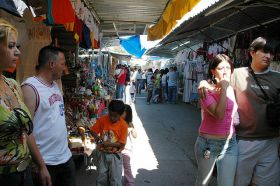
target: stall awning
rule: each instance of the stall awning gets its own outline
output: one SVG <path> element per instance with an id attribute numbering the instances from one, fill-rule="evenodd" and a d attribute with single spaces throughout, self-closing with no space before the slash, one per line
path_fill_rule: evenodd
<path id="1" fill-rule="evenodd" d="M 130 54 L 139 58 L 141 58 L 143 54 L 144 54 L 146 50 L 142 45 L 140 40 L 140 36 L 138 35 L 134 36 L 130 36 L 125 38 L 120 38 L 120 43 L 123 48 Z"/>
<path id="2" fill-rule="evenodd" d="M 176 24 L 178 20 L 179 20 L 197 4 L 200 0 L 171 0 L 167 6 L 160 19 L 157 24 L 148 29 L 148 40 L 152 41 L 157 40 L 162 38 L 169 33 Z"/>
<path id="3" fill-rule="evenodd" d="M 265 30 L 266 25 L 273 23 L 280 23 L 280 2 L 277 0 L 264 0 L 260 1 L 248 0 L 222 0 L 207 9 L 191 19 L 187 20 L 178 27 L 170 34 L 162 40 L 159 44 L 160 47 L 154 48 L 147 52 L 148 55 L 170 54 L 170 53 L 175 54 L 179 51 L 187 47 L 189 47 L 202 42 L 212 42 L 220 40 L 254 28 L 261 30 Z M 267 30 L 264 32 L 275 32 L 269 35 L 275 35 L 278 37 L 277 33 L 278 28 L 276 31 L 271 30 Z"/>

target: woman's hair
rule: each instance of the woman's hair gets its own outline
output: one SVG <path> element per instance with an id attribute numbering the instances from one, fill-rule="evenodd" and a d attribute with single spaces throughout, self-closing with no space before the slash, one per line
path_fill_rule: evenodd
<path id="1" fill-rule="evenodd" d="M 257 37 L 259 38 L 254 39 L 250 45 L 248 50 L 251 51 L 255 51 L 255 52 L 259 50 L 263 49 L 265 53 L 271 52 L 269 53 L 274 53 L 274 48 L 272 44 L 274 43 L 267 41 L 268 40 L 262 37 Z"/>
<path id="2" fill-rule="evenodd" d="M 132 117 L 132 110 L 130 106 L 130 105 L 125 104 L 125 108 L 126 116 L 124 119 L 128 124 L 131 123 L 133 118 Z"/>
<path id="3" fill-rule="evenodd" d="M 13 33 L 17 35 L 15 36 L 18 36 L 18 32 L 16 28 L 7 21 L 1 18 L 0 19 L 0 42 L 3 43 L 1 42 L 7 43 L 7 40 L 10 34 Z"/>
<path id="4" fill-rule="evenodd" d="M 214 76 L 211 71 L 211 70 L 215 70 L 219 64 L 220 63 L 224 61 L 228 62 L 230 65 L 231 69 L 231 73 L 233 73 L 234 68 L 233 64 L 231 60 L 227 55 L 223 54 L 219 54 L 215 56 L 211 62 L 210 61 L 208 75 L 210 79 L 211 79 L 213 83 L 217 83 L 216 82 L 214 78 Z"/>
<path id="5" fill-rule="evenodd" d="M 119 100 L 112 100 L 109 104 L 108 109 L 110 110 L 108 111 L 115 112 L 116 112 L 120 115 L 122 115 L 125 109 L 125 103 L 124 105 L 123 101 Z"/>

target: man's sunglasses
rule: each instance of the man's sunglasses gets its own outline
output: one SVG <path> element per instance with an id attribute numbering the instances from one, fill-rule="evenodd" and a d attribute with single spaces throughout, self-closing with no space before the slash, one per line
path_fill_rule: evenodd
<path id="1" fill-rule="evenodd" d="M 33 123 L 31 119 L 27 113 L 27 112 L 20 108 L 14 108 L 14 112 L 20 123 L 20 127 L 28 134 L 26 135 L 30 135 L 32 133 L 33 129 Z"/>

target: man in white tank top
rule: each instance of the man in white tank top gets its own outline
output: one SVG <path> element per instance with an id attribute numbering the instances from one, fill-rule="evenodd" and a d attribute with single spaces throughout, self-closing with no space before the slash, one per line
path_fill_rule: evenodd
<path id="1" fill-rule="evenodd" d="M 25 102 L 29 109 L 33 117 L 34 128 L 33 132 L 38 148 L 39 148 L 51 176 L 53 186 L 60 185 L 70 186 L 75 185 L 75 166 L 72 158 L 72 154 L 68 146 L 67 131 L 65 119 L 63 96 L 60 89 L 55 81 L 61 78 L 65 65 L 65 59 L 63 51 L 56 47 L 46 46 L 40 50 L 38 61 L 38 65 L 36 67 L 38 73 L 37 76 L 28 78 L 22 85 L 22 89 Z"/>

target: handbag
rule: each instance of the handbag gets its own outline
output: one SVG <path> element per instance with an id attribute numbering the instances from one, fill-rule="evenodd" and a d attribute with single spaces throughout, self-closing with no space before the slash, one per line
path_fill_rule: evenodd
<path id="1" fill-rule="evenodd" d="M 263 89 L 258 80 L 254 72 L 251 67 L 249 67 L 249 71 L 252 75 L 257 84 L 262 92 L 265 98 L 266 103 L 267 101 L 266 112 L 266 118 L 267 122 L 271 127 L 276 128 L 280 127 L 280 106 L 279 95 L 280 91 L 278 88 L 276 96 L 273 99 L 273 100 L 270 99 L 267 94 Z"/>

